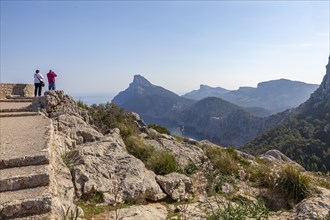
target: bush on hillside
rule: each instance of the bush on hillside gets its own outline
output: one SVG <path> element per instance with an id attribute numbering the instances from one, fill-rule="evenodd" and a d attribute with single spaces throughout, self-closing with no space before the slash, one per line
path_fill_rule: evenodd
<path id="1" fill-rule="evenodd" d="M 146 167 L 151 170 L 152 170 L 158 175 L 165 175 L 174 172 L 180 172 L 180 167 L 175 158 L 174 155 L 166 151 L 162 150 L 160 151 L 155 151 L 146 162 Z"/>
<path id="2" fill-rule="evenodd" d="M 166 128 L 160 125 L 156 124 L 151 124 L 147 126 L 149 127 L 147 128 L 151 128 L 162 134 L 165 134 L 170 135 L 170 131 Z"/>
<path id="3" fill-rule="evenodd" d="M 219 173 L 226 175 L 237 175 L 238 173 L 239 168 L 238 163 L 240 162 L 238 158 L 240 158 L 239 157 L 235 151 L 230 149 L 223 149 L 214 147 L 210 147 L 206 149 L 206 154 L 207 156 L 210 160 L 215 170 Z"/>
<path id="4" fill-rule="evenodd" d="M 142 140 L 138 137 L 134 136 L 130 136 L 124 140 L 126 147 L 127 151 L 131 154 L 145 163 L 146 163 L 151 156 L 152 155 L 155 153 L 155 149 L 152 146 L 144 144 Z"/>
<path id="5" fill-rule="evenodd" d="M 133 115 L 127 112 L 122 108 L 116 105 L 111 103 L 106 103 L 108 104 L 92 105 L 88 113 L 92 116 L 93 124 L 97 126 L 102 133 L 104 134 L 108 133 L 110 129 L 119 128 L 121 134 L 124 139 L 134 134 L 139 134 L 139 129 L 135 122 L 135 119 Z"/>
<path id="6" fill-rule="evenodd" d="M 310 177 L 303 173 L 295 167 L 291 165 L 288 165 L 283 168 L 279 174 L 279 177 L 276 182 L 275 189 L 278 193 L 283 195 L 288 203 L 288 205 L 295 204 L 301 201 L 312 193 L 312 185 L 311 187 L 312 180 Z"/>

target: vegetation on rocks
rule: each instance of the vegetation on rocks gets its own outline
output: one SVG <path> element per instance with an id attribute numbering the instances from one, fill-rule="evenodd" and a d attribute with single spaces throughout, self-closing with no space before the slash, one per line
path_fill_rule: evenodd
<path id="1" fill-rule="evenodd" d="M 256 202 L 247 201 L 243 200 L 235 201 L 237 202 L 233 204 L 230 202 L 225 205 L 223 209 L 218 209 L 207 218 L 209 220 L 243 220 L 249 218 L 257 219 L 259 220 L 263 219 L 267 219 L 270 214 L 270 212 L 265 203 L 263 199 L 259 198 Z M 220 205 L 219 203 L 219 207 L 221 207 Z"/>
<path id="2" fill-rule="evenodd" d="M 162 134 L 165 134 L 170 135 L 170 132 L 167 128 L 157 124 L 150 124 L 149 123 L 148 128 L 152 128 L 156 130 L 158 132 Z"/>

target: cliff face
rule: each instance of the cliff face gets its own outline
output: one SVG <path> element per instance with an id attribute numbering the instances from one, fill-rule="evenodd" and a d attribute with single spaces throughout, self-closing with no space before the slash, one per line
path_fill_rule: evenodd
<path id="1" fill-rule="evenodd" d="M 225 211 L 229 204 L 236 203 L 237 199 L 230 198 L 242 198 L 249 204 L 254 204 L 257 196 L 264 196 L 272 204 L 281 197 L 283 203 L 272 206 L 277 209 L 286 208 L 286 202 L 282 192 L 273 192 L 270 184 L 266 186 L 268 194 L 264 194 L 265 188 L 258 188 L 264 174 L 268 175 L 278 184 L 277 175 L 281 175 L 286 166 L 290 166 L 302 175 L 307 175 L 302 167 L 277 151 L 271 151 L 261 156 L 261 160 L 266 161 L 260 163 L 252 156 L 236 150 L 223 148 L 206 141 L 198 141 L 162 134 L 151 128 L 139 128 L 133 123 L 128 122 L 140 119 L 136 114 L 126 113 L 112 105 L 99 107 L 95 109 L 82 106 L 86 109 L 78 107 L 71 97 L 64 95 L 63 91 L 51 91 L 45 93 L 45 100 L 39 103 L 44 113 L 52 119 L 54 125 L 55 141 L 59 166 L 55 173 L 59 187 L 59 191 L 68 206 L 70 201 L 80 201 L 80 205 L 88 202 L 89 206 L 95 206 L 99 203 L 116 205 L 120 203 L 135 203 L 135 205 L 121 210 L 110 211 L 109 215 L 115 217 L 128 218 L 133 216 L 145 219 L 151 216 L 158 216 L 161 220 L 173 215 L 175 209 L 178 216 L 189 219 L 203 219 L 221 206 Z M 328 215 L 330 192 L 326 189 L 320 188 L 322 196 L 311 194 L 309 198 L 302 201 L 291 200 L 298 205 L 294 212 L 284 212 L 276 215 L 281 219 L 291 218 L 304 219 L 312 218 L 315 212 L 322 218 Z M 177 205 L 164 205 L 168 200 L 177 201 Z M 115 123 L 121 129 L 111 128 Z M 193 202 L 188 204 L 184 203 L 188 199 Z M 260 215 L 267 218 L 260 209 Z M 101 131 L 108 131 L 102 135 Z M 210 193 L 216 197 L 209 197 Z M 252 218 L 257 217 L 245 214 Z M 318 206 L 313 205 L 317 202 Z M 238 207 L 242 204 L 237 203 Z"/>

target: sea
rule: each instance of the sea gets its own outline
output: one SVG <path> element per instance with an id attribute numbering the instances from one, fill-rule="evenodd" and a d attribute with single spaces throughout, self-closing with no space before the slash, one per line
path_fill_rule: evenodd
<path id="1" fill-rule="evenodd" d="M 74 94 L 72 95 L 74 99 L 74 100 L 78 101 L 79 100 L 88 105 L 98 104 L 102 104 L 111 103 L 112 99 L 118 94 L 116 93 L 84 93 L 86 94 L 81 93 L 79 94 Z"/>

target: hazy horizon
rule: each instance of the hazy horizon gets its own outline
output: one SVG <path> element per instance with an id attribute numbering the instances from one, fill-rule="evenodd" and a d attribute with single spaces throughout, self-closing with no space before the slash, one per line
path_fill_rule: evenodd
<path id="1" fill-rule="evenodd" d="M 145 77 L 152 83 L 163 87 L 180 95 L 198 89 L 201 84 L 235 90 L 242 86 L 256 87 L 259 82 L 279 79 L 283 78 L 307 83 L 320 84 L 323 78 L 330 50 L 329 37 L 329 1 L 155 1 L 1 1 L 1 82 L 24 83 L 33 83 L 33 74 L 36 69 L 40 69 L 44 76 L 51 68 L 58 74 L 57 87 L 69 94 L 94 93 L 117 93 L 127 88 L 136 73 Z"/>

